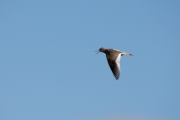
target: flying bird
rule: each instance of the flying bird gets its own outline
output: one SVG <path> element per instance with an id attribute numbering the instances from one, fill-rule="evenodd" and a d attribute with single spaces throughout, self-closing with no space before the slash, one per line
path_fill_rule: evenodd
<path id="1" fill-rule="evenodd" d="M 96 51 L 97 53 L 102 52 L 106 54 L 107 61 L 113 74 L 117 81 L 120 76 L 120 62 L 121 56 L 125 55 L 129 56 L 133 56 L 132 54 L 124 52 L 114 49 L 107 49 L 102 47 L 97 51 Z"/>

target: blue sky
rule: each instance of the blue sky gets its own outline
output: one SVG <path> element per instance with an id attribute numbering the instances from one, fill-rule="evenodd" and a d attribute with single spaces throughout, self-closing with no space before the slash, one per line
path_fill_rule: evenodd
<path id="1" fill-rule="evenodd" d="M 179 72 L 180 64 L 179 50 L 180 42 L 180 1 L 176 0 L 103 0 L 93 0 L 89 1 L 83 0 L 34 0 L 28 1 L 20 0 L 16 1 L 6 0 L 0 0 L 0 67 L 0 120 L 7 120 L 98 120 L 117 120 L 121 119 L 126 120 L 180 120 L 180 76 Z M 116 81 L 108 65 L 104 54 L 100 53 L 96 55 L 94 51 L 98 50 L 101 47 L 112 48 L 132 53 L 134 57 L 123 56 L 121 59 L 121 74 L 120 79 Z"/>

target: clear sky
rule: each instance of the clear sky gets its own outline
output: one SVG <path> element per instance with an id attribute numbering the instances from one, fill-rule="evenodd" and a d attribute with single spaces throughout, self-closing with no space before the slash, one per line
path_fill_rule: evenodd
<path id="1" fill-rule="evenodd" d="M 29 0 L 1 0 L 0 3 L 0 120 L 120 120 L 180 120 L 180 58 L 179 54 L 180 48 L 180 0 Z M 134 57 L 123 56 L 121 59 L 121 75 L 119 81 L 116 81 L 107 63 L 104 53 L 94 54 L 101 47 L 112 48 L 132 53 Z"/>

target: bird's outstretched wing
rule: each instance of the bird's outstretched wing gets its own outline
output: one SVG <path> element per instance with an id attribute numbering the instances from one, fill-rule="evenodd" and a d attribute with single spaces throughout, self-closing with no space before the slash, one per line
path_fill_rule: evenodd
<path id="1" fill-rule="evenodd" d="M 120 53 L 118 57 L 117 57 L 116 61 L 107 60 L 111 70 L 116 79 L 117 81 L 120 76 L 120 62 L 119 64 L 121 56 Z"/>

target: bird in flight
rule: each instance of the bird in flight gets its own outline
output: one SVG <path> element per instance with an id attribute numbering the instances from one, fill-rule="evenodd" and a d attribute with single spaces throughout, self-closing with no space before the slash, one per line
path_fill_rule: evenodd
<path id="1" fill-rule="evenodd" d="M 100 49 L 96 51 L 97 53 L 102 52 L 106 54 L 107 61 L 113 74 L 117 81 L 120 76 L 120 62 L 121 56 L 125 55 L 129 56 L 133 56 L 132 54 L 124 52 L 114 49 L 108 49 L 101 47 Z"/>

